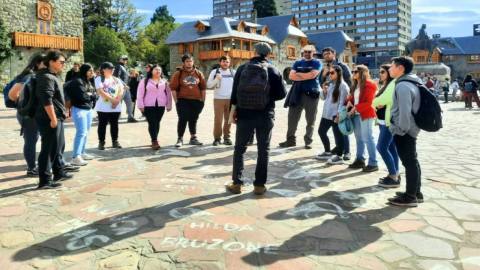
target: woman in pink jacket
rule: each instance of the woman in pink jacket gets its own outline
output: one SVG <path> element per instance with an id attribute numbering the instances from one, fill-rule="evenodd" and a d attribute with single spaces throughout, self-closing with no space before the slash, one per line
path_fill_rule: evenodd
<path id="1" fill-rule="evenodd" d="M 171 112 L 172 104 L 172 96 L 170 88 L 167 81 L 163 79 L 162 68 L 158 65 L 153 65 L 148 73 L 146 78 L 140 81 L 137 91 L 137 105 L 141 112 L 144 113 L 148 123 L 148 127 L 152 142 L 151 147 L 154 150 L 159 150 L 160 146 L 158 142 L 158 135 L 160 127 L 160 122 L 166 110 Z"/>

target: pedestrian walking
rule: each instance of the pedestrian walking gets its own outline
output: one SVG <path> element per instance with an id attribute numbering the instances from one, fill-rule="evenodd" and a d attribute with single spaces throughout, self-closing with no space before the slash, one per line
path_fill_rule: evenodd
<path id="1" fill-rule="evenodd" d="M 139 83 L 141 79 L 139 73 L 136 69 L 131 69 L 129 74 L 128 87 L 130 91 L 131 95 L 133 109 L 132 110 L 132 116 L 135 117 L 135 110 L 137 98 L 137 91 Z"/>
<path id="2" fill-rule="evenodd" d="M 473 79 L 472 75 L 468 74 L 465 78 L 463 82 L 464 93 L 465 99 L 465 106 L 468 110 L 473 108 L 472 101 L 474 100 L 476 103 L 478 108 L 480 108 L 480 100 L 477 93 L 478 89 L 478 83 Z"/>
<path id="3" fill-rule="evenodd" d="M 113 76 L 114 65 L 109 62 L 103 62 L 100 67 L 100 71 L 101 75 L 95 78 L 95 86 L 98 97 L 95 107 L 98 115 L 98 137 L 99 141 L 98 150 L 105 150 L 105 141 L 107 125 L 110 125 L 110 132 L 112 143 L 112 147 L 117 149 L 122 148 L 118 140 L 119 134 L 119 126 L 118 124 L 121 112 L 121 104 L 124 88 L 124 84 L 120 79 Z"/>
<path id="4" fill-rule="evenodd" d="M 458 81 L 458 79 L 454 79 L 454 80 L 451 85 L 452 91 L 452 102 L 458 101 L 457 100 L 457 95 L 458 91 L 460 88 Z"/>
<path id="5" fill-rule="evenodd" d="M 450 88 L 449 78 L 446 78 L 444 82 L 443 82 L 441 87 L 442 87 L 443 92 L 444 96 L 444 103 L 448 103 L 448 99 Z"/>
<path id="6" fill-rule="evenodd" d="M 145 114 L 148 124 L 148 129 L 151 140 L 151 148 L 154 150 L 159 150 L 160 146 L 158 140 L 158 136 L 160 129 L 160 124 L 166 110 L 168 113 L 172 108 L 172 94 L 167 81 L 163 77 L 162 68 L 158 65 L 152 65 L 150 71 L 144 79 L 142 79 L 138 85 L 137 96 L 138 107 L 141 112 Z"/>
<path id="7" fill-rule="evenodd" d="M 122 55 L 119 59 L 117 64 L 115 67 L 114 71 L 113 76 L 119 79 L 123 82 L 124 86 L 123 87 L 123 100 L 125 103 L 127 110 L 127 117 L 128 115 L 127 122 L 130 123 L 134 123 L 138 121 L 134 118 L 133 111 L 134 107 L 130 90 L 128 86 L 129 78 L 129 74 L 127 71 L 126 66 L 128 63 L 128 56 L 126 55 Z"/>
<path id="8" fill-rule="evenodd" d="M 269 63 L 268 58 L 272 51 L 270 45 L 261 41 L 254 46 L 255 50 L 256 56 L 247 63 L 239 67 L 235 75 L 231 98 L 232 108 L 232 117 L 237 126 L 233 160 L 232 183 L 226 186 L 227 191 L 236 194 L 242 193 L 244 163 L 244 156 L 249 141 L 253 132 L 255 132 L 257 143 L 257 149 L 258 153 L 255 173 L 254 190 L 254 194 L 261 195 L 265 193 L 266 189 L 265 185 L 267 180 L 270 143 L 274 121 L 275 114 L 274 110 L 275 106 L 275 101 L 283 99 L 286 95 L 286 90 L 282 78 L 279 71 Z"/>
<path id="9" fill-rule="evenodd" d="M 175 102 L 178 116 L 177 134 L 178 138 L 175 147 L 181 147 L 183 144 L 183 137 L 188 123 L 190 135 L 189 145 L 202 145 L 204 144 L 197 139 L 197 123 L 199 116 L 203 109 L 206 95 L 206 81 L 202 72 L 194 66 L 194 59 L 192 55 L 187 54 L 181 57 L 183 65 L 180 69 L 176 71 L 172 77 L 170 85 L 172 91 L 172 95 Z"/>

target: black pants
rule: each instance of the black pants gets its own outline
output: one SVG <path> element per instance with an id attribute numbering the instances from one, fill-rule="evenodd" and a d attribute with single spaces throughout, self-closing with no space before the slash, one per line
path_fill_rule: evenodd
<path id="1" fill-rule="evenodd" d="M 270 144 L 272 134 L 272 130 L 274 125 L 274 120 L 272 116 L 262 114 L 250 119 L 238 119 L 237 124 L 236 137 L 234 150 L 232 179 L 235 184 L 241 184 L 243 183 L 241 179 L 244 169 L 244 155 L 246 151 L 248 142 L 255 131 L 257 142 L 257 151 L 258 153 L 255 174 L 255 179 L 254 186 L 264 186 L 267 180 L 268 167 Z"/>
<path id="2" fill-rule="evenodd" d="M 448 102 L 448 98 L 449 94 L 448 91 L 444 91 L 444 97 L 446 104 Z"/>
<path id="3" fill-rule="evenodd" d="M 416 138 L 411 137 L 411 136 L 407 134 L 403 136 L 395 135 L 394 138 L 400 160 L 405 168 L 406 180 L 406 193 L 412 197 L 416 197 L 416 194 L 420 192 L 421 186 L 421 170 L 420 165 L 417 158 L 416 145 Z"/>
<path id="4" fill-rule="evenodd" d="M 63 174 L 62 157 L 62 151 L 65 142 L 63 121 L 59 120 L 56 128 L 50 128 L 50 121 L 42 119 L 36 119 L 38 128 L 40 132 L 41 136 L 41 148 L 40 153 L 38 159 L 39 179 L 40 185 L 45 184 L 52 180 L 52 171 L 54 176 L 59 176 Z"/>
<path id="5" fill-rule="evenodd" d="M 338 127 L 338 124 L 331 120 L 324 118 L 322 118 L 320 124 L 318 132 L 324 147 L 324 151 L 327 152 L 331 152 L 330 142 L 327 133 L 330 128 L 332 128 L 334 135 L 335 142 L 336 146 L 334 150 L 335 150 L 333 154 L 335 154 L 339 156 L 342 156 L 345 147 L 344 142 L 344 137 L 342 133 L 340 131 Z"/>
<path id="6" fill-rule="evenodd" d="M 165 111 L 165 107 L 145 107 L 144 109 L 144 113 L 148 123 L 148 128 L 149 132 L 152 142 L 157 141 L 160 127 L 160 123 Z"/>
<path id="7" fill-rule="evenodd" d="M 178 138 L 183 138 L 186 128 L 188 122 L 189 131 L 191 135 L 196 135 L 196 128 L 199 115 L 202 111 L 204 106 L 204 102 L 199 100 L 182 99 L 178 99 L 176 104 L 177 112 L 179 118 L 178 122 L 177 131 Z"/>
<path id="8" fill-rule="evenodd" d="M 112 142 L 114 142 L 118 141 L 118 136 L 119 130 L 118 123 L 120 116 L 120 112 L 98 112 L 98 137 L 100 142 L 105 142 L 106 132 L 106 128 L 109 123 L 110 125 L 110 131 Z"/>

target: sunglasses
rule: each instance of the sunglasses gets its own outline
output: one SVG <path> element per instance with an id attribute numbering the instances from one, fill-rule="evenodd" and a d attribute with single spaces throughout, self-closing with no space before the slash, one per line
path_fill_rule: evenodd
<path id="1" fill-rule="evenodd" d="M 304 51 L 304 53 L 312 53 L 312 51 Z"/>
<path id="2" fill-rule="evenodd" d="M 359 73 L 359 70 L 353 70 L 352 73 L 355 73 L 353 74 L 358 73 Z"/>
<path id="3" fill-rule="evenodd" d="M 387 71 L 384 70 L 380 71 L 380 74 L 385 74 L 386 72 Z"/>
<path id="4" fill-rule="evenodd" d="M 334 71 L 330 71 L 329 74 L 331 75 L 335 75 L 337 73 Z"/>

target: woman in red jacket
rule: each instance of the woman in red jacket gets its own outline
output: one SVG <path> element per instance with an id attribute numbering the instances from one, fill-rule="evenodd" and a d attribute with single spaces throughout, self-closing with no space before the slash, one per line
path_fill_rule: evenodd
<path id="1" fill-rule="evenodd" d="M 361 169 L 365 172 L 373 172 L 378 170 L 376 155 L 376 147 L 373 135 L 373 127 L 376 116 L 375 110 L 372 104 L 377 90 L 377 86 L 375 82 L 370 79 L 369 70 L 365 65 L 358 65 L 352 72 L 354 82 L 347 100 L 347 107 L 349 110 L 349 114 L 352 118 L 354 125 L 354 133 L 356 140 L 357 149 L 356 160 L 348 167 L 354 169 Z M 365 166 L 365 156 L 364 158 L 365 147 L 366 147 L 369 155 L 368 164 L 369 165 Z"/>

